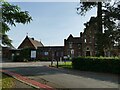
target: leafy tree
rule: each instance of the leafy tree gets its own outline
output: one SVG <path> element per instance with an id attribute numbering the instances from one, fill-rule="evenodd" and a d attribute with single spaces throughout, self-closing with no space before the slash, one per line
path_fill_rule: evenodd
<path id="1" fill-rule="evenodd" d="M 115 0 L 113 4 L 111 4 L 111 1 L 101 2 L 80 2 L 80 4 L 78 8 L 77 7 L 78 14 L 81 14 L 79 15 L 84 16 L 86 13 L 88 11 L 95 7 L 97 7 L 97 13 L 96 20 L 92 21 L 94 22 L 89 22 L 94 24 L 90 24 L 94 26 L 97 21 L 97 28 L 98 26 L 96 37 L 97 49 L 99 56 L 102 55 L 103 55 L 103 49 L 109 45 L 110 48 L 114 45 L 115 41 L 119 41 L 120 37 L 119 38 L 120 32 L 119 28 L 118 30 L 118 25 L 116 23 L 117 20 L 120 20 L 120 5 L 117 4 L 120 3 L 120 1 L 116 0 Z M 87 0 L 89 1 L 91 0 Z M 104 34 L 103 32 L 104 30 Z M 108 41 L 105 41 L 106 40 Z"/>
<path id="2" fill-rule="evenodd" d="M 2 25 L 2 43 L 3 45 L 12 46 L 12 40 L 10 39 L 9 38 L 7 34 L 5 33 L 8 32 L 10 29 L 9 25 L 14 26 L 16 26 L 16 23 L 23 23 L 21 24 L 31 23 L 29 22 L 33 19 L 32 18 L 29 14 L 28 11 L 21 11 L 20 7 L 19 7 L 16 5 L 11 4 L 7 2 L 2 2 L 1 6 L 2 10 L 1 8 L 2 12 L 1 10 L 2 14 L 2 20 L 0 22 Z"/>

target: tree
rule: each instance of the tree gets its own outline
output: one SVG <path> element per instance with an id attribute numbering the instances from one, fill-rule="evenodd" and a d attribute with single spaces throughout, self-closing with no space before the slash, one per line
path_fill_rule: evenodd
<path id="1" fill-rule="evenodd" d="M 2 2 L 1 6 L 2 10 L 1 8 L 2 12 L 1 10 L 2 14 L 2 20 L 0 22 L 2 25 L 2 43 L 3 45 L 12 46 L 12 40 L 10 39 L 9 38 L 7 34 L 5 33 L 8 32 L 10 29 L 9 25 L 14 26 L 16 26 L 16 23 L 23 23 L 21 24 L 31 23 L 29 22 L 33 19 L 32 18 L 29 14 L 28 11 L 21 11 L 20 7 L 19 7 L 16 5 L 11 4 L 7 2 Z"/>
<path id="2" fill-rule="evenodd" d="M 112 5 L 110 1 L 104 2 L 80 2 L 80 4 L 78 8 L 77 7 L 78 14 L 81 14 L 79 15 L 84 16 L 86 13 L 88 11 L 95 7 L 97 7 L 97 14 L 95 22 L 92 22 L 94 25 L 97 21 L 97 27 L 98 27 L 97 31 L 98 29 L 96 36 L 97 49 L 99 56 L 102 55 L 103 57 L 103 52 L 105 47 L 107 47 L 107 45 L 105 41 L 104 41 L 105 39 L 108 40 L 107 43 L 108 41 L 110 45 L 113 41 L 115 44 L 115 38 L 114 40 L 110 39 L 108 39 L 111 35 L 113 39 L 114 38 L 117 36 L 113 35 L 111 34 L 113 34 L 117 31 L 118 33 L 118 25 L 116 25 L 116 21 L 119 20 L 120 20 L 120 5 L 117 4 L 120 3 L 120 1 L 115 0 L 113 4 Z M 103 33 L 103 31 L 106 31 L 107 29 L 107 32 Z M 109 34 L 107 33 L 108 31 L 109 33 Z"/>

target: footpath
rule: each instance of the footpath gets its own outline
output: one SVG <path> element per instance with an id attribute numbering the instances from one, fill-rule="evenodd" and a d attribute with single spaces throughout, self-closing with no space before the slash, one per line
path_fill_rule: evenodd
<path id="1" fill-rule="evenodd" d="M 14 73 L 6 70 L 0 70 L 0 72 L 4 73 L 3 73 L 8 75 L 14 78 L 14 79 L 19 80 L 16 82 L 16 85 L 15 88 L 21 88 L 22 87 L 22 88 L 29 88 L 30 89 L 31 88 L 32 90 L 40 89 L 41 90 L 42 89 L 42 90 L 55 90 L 55 89 L 53 89 L 52 87 L 43 84 L 34 80 L 32 80 L 24 76 L 20 75 L 21 74 Z M 17 84 L 18 82 L 20 85 Z M 22 82 L 21 84 L 20 82 Z M 33 89 L 32 89 L 33 86 Z M 19 81 L 21 81 L 19 82 Z M 22 85 L 24 85 L 22 86 Z M 29 85 L 29 86 L 28 85 Z"/>

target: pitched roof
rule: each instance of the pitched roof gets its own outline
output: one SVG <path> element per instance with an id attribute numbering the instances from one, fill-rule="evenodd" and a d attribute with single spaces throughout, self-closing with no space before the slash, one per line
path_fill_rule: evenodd
<path id="1" fill-rule="evenodd" d="M 73 38 L 75 43 L 80 43 L 82 41 L 81 38 L 82 37 L 75 37 Z"/>
<path id="2" fill-rule="evenodd" d="M 82 37 L 73 37 L 71 33 L 67 39 L 68 41 L 72 41 L 74 43 L 80 43 L 82 41 L 81 38 Z"/>
<path id="3" fill-rule="evenodd" d="M 41 41 L 34 40 L 34 38 L 29 38 L 28 36 L 28 38 L 35 48 L 37 49 L 37 47 L 43 47 L 44 46 L 41 42 Z"/>
<path id="4" fill-rule="evenodd" d="M 29 44 L 27 44 L 29 40 L 29 43 L 31 43 L 33 48 L 34 47 L 36 49 L 39 47 L 43 47 L 44 45 L 40 42 L 42 41 L 38 41 L 33 38 L 31 38 L 27 36 L 26 37 L 22 42 L 18 48 L 18 49 L 23 48 L 27 47 L 26 46 L 30 47 L 32 46 L 29 46 Z"/>

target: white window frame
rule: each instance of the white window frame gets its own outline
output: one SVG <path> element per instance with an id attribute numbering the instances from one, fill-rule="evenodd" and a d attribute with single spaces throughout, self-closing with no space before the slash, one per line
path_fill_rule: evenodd
<path id="1" fill-rule="evenodd" d="M 49 55 L 49 52 L 44 52 L 44 55 L 47 56 Z"/>

